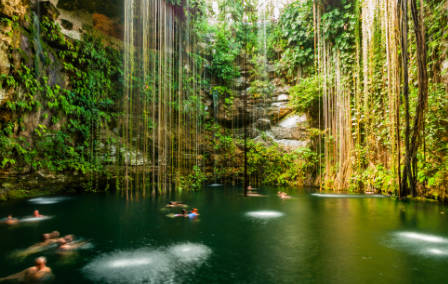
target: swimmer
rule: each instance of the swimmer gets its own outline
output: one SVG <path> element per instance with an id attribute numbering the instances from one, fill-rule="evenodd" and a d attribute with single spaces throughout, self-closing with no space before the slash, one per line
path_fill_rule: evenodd
<path id="1" fill-rule="evenodd" d="M 35 265 L 16 274 L 11 275 L 4 278 L 0 278 L 0 282 L 4 281 L 17 280 L 17 281 L 29 283 L 42 281 L 48 279 L 52 277 L 52 270 L 46 264 L 46 258 L 41 256 L 35 259 Z"/>
<path id="2" fill-rule="evenodd" d="M 265 196 L 261 194 L 256 191 L 256 189 L 249 185 L 247 188 L 247 191 L 246 196 L 251 197 L 262 197 Z"/>
<path id="3" fill-rule="evenodd" d="M 50 233 L 44 233 L 42 236 L 44 241 L 49 240 L 55 239 L 60 237 L 60 233 L 58 231 L 54 231 Z"/>
<path id="4" fill-rule="evenodd" d="M 33 215 L 34 218 L 41 218 L 45 216 L 43 215 L 41 215 L 38 210 L 34 210 Z"/>
<path id="5" fill-rule="evenodd" d="M 71 241 L 69 242 L 62 242 L 60 243 L 58 248 L 58 252 L 64 252 L 76 250 L 81 248 L 88 244 L 88 242 L 86 241 Z"/>
<path id="6" fill-rule="evenodd" d="M 169 201 L 169 203 L 165 206 L 168 207 L 172 208 L 177 207 L 187 207 L 187 205 L 182 202 L 174 201 Z"/>
<path id="7" fill-rule="evenodd" d="M 14 225 L 20 222 L 19 221 L 17 218 L 13 218 L 12 215 L 8 215 L 8 216 L 4 222 L 5 224 L 10 225 Z"/>
<path id="8" fill-rule="evenodd" d="M 290 196 L 286 193 L 284 192 L 280 192 L 280 190 L 277 194 L 279 198 L 284 200 L 285 199 L 289 199 L 292 197 Z"/>
<path id="9" fill-rule="evenodd" d="M 193 218 L 197 218 L 195 217 L 199 216 L 198 209 L 195 208 L 186 216 L 191 219 Z"/>
<path id="10" fill-rule="evenodd" d="M 184 208 L 183 210 L 182 208 L 181 213 L 177 214 L 169 214 L 166 216 L 171 217 L 188 217 L 188 213 Z"/>
<path id="11" fill-rule="evenodd" d="M 74 241 L 74 236 L 72 235 L 67 235 L 63 238 L 59 239 L 58 244 L 59 244 L 58 249 L 59 252 L 63 252 L 72 251 L 81 248 L 87 244 L 89 243 L 86 241 Z"/>
<path id="12" fill-rule="evenodd" d="M 33 254 L 39 253 L 45 250 L 52 248 L 52 246 L 66 240 L 63 238 L 59 238 L 60 234 L 58 231 L 54 231 L 50 233 L 46 233 L 42 235 L 43 239 L 43 241 L 35 244 L 23 250 L 18 251 L 13 254 L 14 257 L 23 258 Z"/>

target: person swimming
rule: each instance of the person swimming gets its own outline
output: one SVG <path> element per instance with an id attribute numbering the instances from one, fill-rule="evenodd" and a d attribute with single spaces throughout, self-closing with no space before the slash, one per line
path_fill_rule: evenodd
<path id="1" fill-rule="evenodd" d="M 60 233 L 58 231 L 54 231 L 50 233 L 44 233 L 42 236 L 44 241 L 55 239 L 56 239 L 60 237 Z"/>
<path id="2" fill-rule="evenodd" d="M 19 221 L 17 218 L 13 218 L 12 215 L 8 215 L 8 216 L 4 222 L 5 224 L 10 225 L 14 225 L 20 222 Z"/>
<path id="3" fill-rule="evenodd" d="M 190 210 L 190 213 L 187 214 L 188 218 L 192 219 L 197 217 L 198 215 L 199 217 L 198 209 L 194 208 L 191 212 Z"/>
<path id="4" fill-rule="evenodd" d="M 64 238 L 60 238 L 60 233 L 57 231 L 52 231 L 54 232 L 42 234 L 42 238 L 43 238 L 42 242 L 37 243 L 25 249 L 17 251 L 13 254 L 16 257 L 23 258 L 33 254 L 35 254 L 51 248 L 55 245 L 59 243 L 64 240 Z"/>
<path id="5" fill-rule="evenodd" d="M 33 215 L 34 218 L 41 218 L 45 216 L 43 214 L 42 216 L 39 212 L 39 210 L 34 210 Z"/>
<path id="6" fill-rule="evenodd" d="M 31 283 L 40 282 L 52 278 L 53 274 L 51 268 L 46 265 L 47 261 L 45 257 L 41 256 L 35 259 L 35 265 L 20 272 L 3 278 L 0 278 L 0 282 L 4 281 L 8 281 L 15 280 L 20 282 Z"/>
<path id="7" fill-rule="evenodd" d="M 279 191 L 278 192 L 277 194 L 280 199 L 289 199 L 292 197 L 287 194 L 287 193 Z"/>
<path id="8" fill-rule="evenodd" d="M 187 207 L 187 205 L 182 202 L 174 201 L 169 201 L 167 205 L 165 206 L 168 207 L 172 208 L 177 207 Z"/>
<path id="9" fill-rule="evenodd" d="M 173 215 L 175 216 L 173 217 L 188 217 L 188 213 L 184 208 L 183 210 L 182 208 L 181 213 Z"/>
<path id="10" fill-rule="evenodd" d="M 84 246 L 89 243 L 86 241 L 75 241 L 73 235 L 67 235 L 58 242 L 59 245 L 57 249 L 58 249 L 59 252 L 64 252 L 71 251 L 82 248 Z"/>

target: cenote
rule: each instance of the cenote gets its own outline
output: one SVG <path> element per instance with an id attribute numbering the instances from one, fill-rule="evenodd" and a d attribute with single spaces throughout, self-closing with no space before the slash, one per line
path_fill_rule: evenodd
<path id="1" fill-rule="evenodd" d="M 48 280 L 58 283 L 418 283 L 448 283 L 448 120 L 448 0 L 18 0 L 0 0 L 0 282 Z M 182 201 L 190 206 L 186 207 L 166 208 L 168 202 Z"/>
<path id="2" fill-rule="evenodd" d="M 411 283 L 446 283 L 448 279 L 445 269 L 448 263 L 448 212 L 446 207 L 434 203 L 412 202 L 404 203 L 388 198 L 361 196 L 354 198 L 344 195 L 339 198 L 313 195 L 308 190 L 290 191 L 292 199 L 282 200 L 276 196 L 276 188 L 261 189 L 262 197 L 243 197 L 239 189 L 230 187 L 204 189 L 196 193 L 184 193 L 156 198 L 144 198 L 140 195 L 106 194 L 83 194 L 42 200 L 38 203 L 27 200 L 0 204 L 0 214 L 4 216 L 12 211 L 17 216 L 26 216 L 35 209 L 54 218 L 37 222 L 0 227 L 0 275 L 7 275 L 23 269 L 23 263 L 32 263 L 36 255 L 18 259 L 15 252 L 39 241 L 42 233 L 58 230 L 63 234 L 72 234 L 89 241 L 90 245 L 71 254 L 60 255 L 52 248 L 39 254 L 46 256 L 58 283 Z M 195 219 L 166 217 L 172 212 L 177 213 L 180 209 L 169 209 L 164 206 L 172 199 L 181 200 L 191 206 L 199 209 L 200 216 Z"/>

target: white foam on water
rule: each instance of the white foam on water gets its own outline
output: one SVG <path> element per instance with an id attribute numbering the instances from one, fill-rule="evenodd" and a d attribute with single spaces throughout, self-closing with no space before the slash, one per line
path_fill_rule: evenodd
<path id="1" fill-rule="evenodd" d="M 448 256 L 448 238 L 443 237 L 435 235 L 416 232 L 404 231 L 399 232 L 392 233 L 392 238 L 385 240 L 384 245 L 391 248 L 403 251 L 407 253 L 429 257 L 444 257 Z"/>
<path id="2" fill-rule="evenodd" d="M 396 234 L 398 235 L 396 236 L 410 240 L 412 240 L 430 243 L 448 244 L 448 239 L 438 236 L 414 232 L 400 232 Z"/>
<path id="3" fill-rule="evenodd" d="M 71 199 L 68 197 L 41 197 L 37 198 L 33 198 L 28 200 L 28 202 L 35 204 L 42 205 L 49 205 L 59 203 Z"/>
<path id="4" fill-rule="evenodd" d="M 133 267 L 137 266 L 146 265 L 153 263 L 153 260 L 149 258 L 138 258 L 136 259 L 122 259 L 114 260 L 109 263 L 109 266 L 114 268 L 129 267 Z"/>
<path id="5" fill-rule="evenodd" d="M 375 194 L 326 194 L 318 193 L 314 193 L 310 195 L 324 198 L 382 198 L 386 196 Z"/>
<path id="6" fill-rule="evenodd" d="M 52 216 L 35 217 L 30 216 L 32 217 L 25 217 L 21 219 L 20 218 L 20 222 L 26 222 L 30 223 L 35 222 L 39 222 L 51 219 L 52 218 L 54 217 Z"/>
<path id="7" fill-rule="evenodd" d="M 118 251 L 99 256 L 82 269 L 87 277 L 95 282 L 110 283 L 175 283 L 180 282 L 185 275 L 192 272 L 207 260 L 212 252 L 206 245 L 191 243 L 183 243 L 170 246 L 166 248 L 152 249 L 146 248 L 129 251 Z"/>
<path id="8" fill-rule="evenodd" d="M 426 250 L 428 254 L 434 255 L 437 256 L 448 256 L 448 250 L 446 249 L 432 248 L 430 248 Z"/>
<path id="9" fill-rule="evenodd" d="M 160 283 L 169 282 L 174 279 L 174 262 L 165 253 L 158 251 L 154 251 L 146 249 L 140 249 L 132 251 L 119 251 L 97 257 L 93 261 L 83 268 L 83 272 L 87 275 L 87 277 L 95 282 L 108 283 Z"/>
<path id="10" fill-rule="evenodd" d="M 222 187 L 223 185 L 222 184 L 214 183 L 215 184 L 210 184 L 209 187 Z"/>
<path id="11" fill-rule="evenodd" d="M 201 263 L 205 261 L 209 257 L 212 252 L 210 248 L 206 246 L 201 244 L 187 243 L 182 243 L 184 244 L 179 244 L 169 247 L 167 251 L 178 260 L 185 263 Z"/>
<path id="12" fill-rule="evenodd" d="M 264 219 L 268 219 L 281 217 L 285 214 L 284 213 L 276 211 L 263 210 L 261 211 L 255 211 L 247 212 L 246 215 L 253 218 Z"/>

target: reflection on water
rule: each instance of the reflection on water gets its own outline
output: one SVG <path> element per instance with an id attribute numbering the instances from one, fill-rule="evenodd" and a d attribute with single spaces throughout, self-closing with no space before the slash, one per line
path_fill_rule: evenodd
<path id="1" fill-rule="evenodd" d="M 188 243 L 183 243 L 185 244 L 180 244 L 172 246 L 168 248 L 167 252 L 172 255 L 178 260 L 184 263 L 201 263 L 207 259 L 211 253 L 211 249 L 204 245 L 200 244 Z"/>
<path id="2" fill-rule="evenodd" d="M 29 203 L 40 205 L 49 205 L 59 203 L 71 199 L 68 197 L 40 197 L 38 198 L 33 198 L 28 200 Z"/>
<path id="3" fill-rule="evenodd" d="M 24 222 L 29 223 L 45 221 L 53 218 L 53 216 L 46 216 L 38 217 L 28 216 L 30 217 L 25 217 L 20 219 L 20 222 Z"/>
<path id="4" fill-rule="evenodd" d="M 257 211 L 247 212 L 246 215 L 253 218 L 266 219 L 276 218 L 280 217 L 284 215 L 282 212 L 265 210 L 261 210 L 263 211 Z"/>
<path id="5" fill-rule="evenodd" d="M 416 232 L 394 232 L 390 238 L 385 240 L 385 245 L 394 249 L 400 250 L 410 254 L 422 255 L 428 257 L 434 256 L 437 257 L 448 256 L 448 238 L 424 233 Z"/>
<path id="6" fill-rule="evenodd" d="M 314 193 L 310 195 L 324 198 L 384 198 L 386 197 L 382 195 L 372 194 L 336 194 L 318 193 Z"/>
<path id="7" fill-rule="evenodd" d="M 428 253 L 434 255 L 444 256 L 448 256 L 448 248 L 446 249 L 431 248 L 427 250 Z"/>
<path id="8" fill-rule="evenodd" d="M 431 243 L 448 243 L 448 239 L 443 237 L 426 234 L 414 232 L 400 232 L 396 234 L 399 238 L 403 238 L 411 240 L 426 242 Z"/>
<path id="9" fill-rule="evenodd" d="M 191 243 L 183 243 L 171 246 L 165 249 L 153 249 L 145 248 L 129 251 L 119 251 L 99 256 L 86 266 L 83 270 L 87 277 L 94 281 L 109 283 L 180 283 L 183 279 L 184 275 L 192 272 L 206 260 L 211 255 L 211 249 L 204 245 Z"/>
<path id="10" fill-rule="evenodd" d="M 222 187 L 223 185 L 222 184 L 214 183 L 215 184 L 210 184 L 209 187 Z"/>

